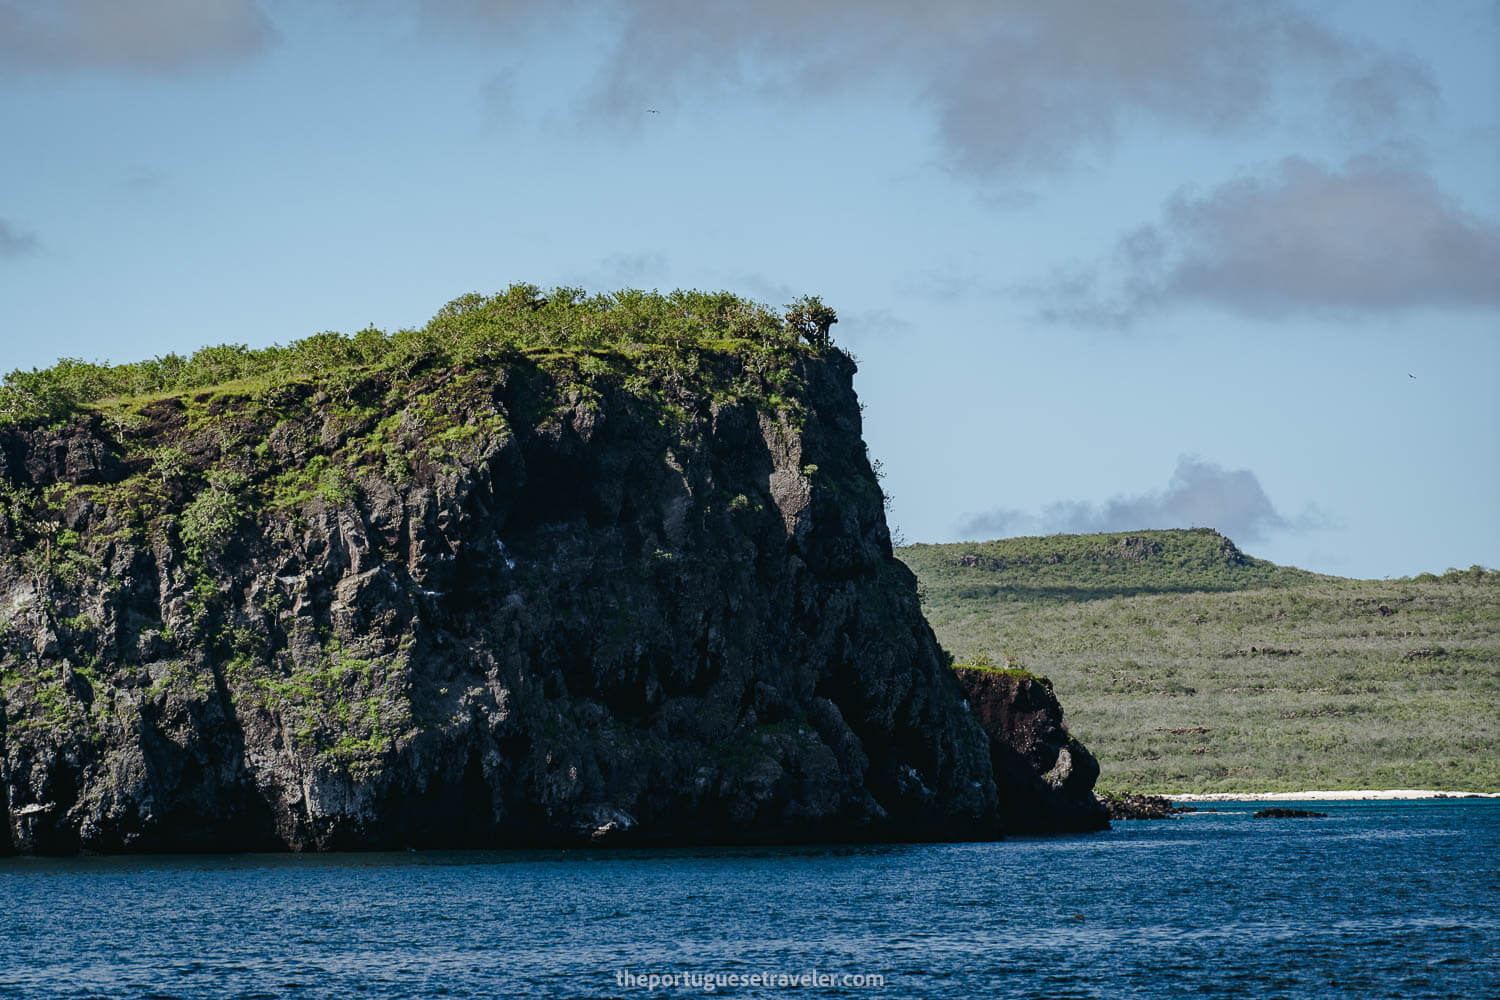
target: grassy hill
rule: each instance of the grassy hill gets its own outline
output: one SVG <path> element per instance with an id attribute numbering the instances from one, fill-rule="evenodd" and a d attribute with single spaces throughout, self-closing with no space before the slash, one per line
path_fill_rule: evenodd
<path id="1" fill-rule="evenodd" d="M 1102 761 L 1101 787 L 1118 791 L 1276 791 L 1309 788 L 1423 787 L 1500 791 L 1500 573 L 1477 568 L 1399 580 L 1362 581 L 1319 575 L 1251 558 L 1215 531 L 1195 529 L 1007 539 L 993 542 L 906 546 L 897 552 L 919 578 L 925 611 L 941 642 L 960 661 L 1020 667 L 1051 677 L 1072 729 Z"/>

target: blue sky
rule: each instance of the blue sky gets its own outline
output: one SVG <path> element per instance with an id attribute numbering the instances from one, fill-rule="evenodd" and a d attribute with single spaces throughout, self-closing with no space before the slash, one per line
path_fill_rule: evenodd
<path id="1" fill-rule="evenodd" d="M 124 361 L 221 342 L 261 345 L 332 329 L 419 326 L 451 297 L 511 284 L 726 288 L 778 306 L 812 292 L 840 311 L 835 337 L 858 356 L 868 442 L 885 467 L 893 521 L 910 541 L 1201 524 L 1220 528 L 1254 555 L 1338 575 L 1378 577 L 1500 561 L 1500 6 L 1492 2 L 1056 2 L 841 0 L 550 2 L 479 0 L 58 0 L 0 3 L 0 370 L 48 365 L 59 356 Z"/>

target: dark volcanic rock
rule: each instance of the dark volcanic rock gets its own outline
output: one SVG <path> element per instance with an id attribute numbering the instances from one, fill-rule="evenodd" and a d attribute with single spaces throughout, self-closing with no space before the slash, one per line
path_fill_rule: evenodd
<path id="1" fill-rule="evenodd" d="M 0 428 L 0 786 L 0 848 L 31 852 L 382 848 L 403 846 L 995 837 L 1005 830 L 1090 829 L 1105 824 L 1089 793 L 1098 765 L 1064 730 L 1051 690 L 1037 684 L 987 689 L 972 711 L 920 611 L 912 574 L 892 556 L 880 491 L 863 449 L 851 361 L 830 350 L 797 357 L 772 385 L 756 353 L 704 353 L 680 369 L 637 355 L 523 355 L 473 368 L 371 374 L 336 385 L 288 384 L 162 400 L 117 423 L 79 418 L 57 429 Z"/>
<path id="2" fill-rule="evenodd" d="M 1319 812 L 1299 809 L 1279 807 L 1272 807 L 1257 811 L 1253 814 L 1253 818 L 1326 818 L 1327 814 Z"/>
<path id="3" fill-rule="evenodd" d="M 1001 805 L 1006 830 L 1013 832 L 1084 831 L 1108 828 L 1109 817 L 1092 792 L 1100 771 L 1096 759 L 1064 728 L 1062 711 L 1049 680 L 1019 671 L 958 667 L 954 671 L 964 689 L 969 705 L 989 736 L 991 765 L 998 781 L 1014 790 Z"/>
<path id="4" fill-rule="evenodd" d="M 1169 798 L 1162 796 L 1125 793 L 1117 795 L 1108 793 L 1096 793 L 1097 798 L 1112 820 L 1165 819 L 1177 814 L 1197 811 L 1195 807 L 1174 805 Z"/>
<path id="5" fill-rule="evenodd" d="M 76 422 L 60 429 L 12 429 L 0 435 L 0 484 L 44 487 L 60 483 L 89 484 L 115 481 L 125 472 L 116 446 L 104 436 L 100 420 L 96 418 Z"/>

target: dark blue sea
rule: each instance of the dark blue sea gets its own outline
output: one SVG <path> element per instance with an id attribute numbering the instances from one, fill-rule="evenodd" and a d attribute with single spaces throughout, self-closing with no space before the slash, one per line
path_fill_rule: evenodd
<path id="1" fill-rule="evenodd" d="M 1326 819 L 1253 819 L 1254 804 L 1227 804 L 1172 820 L 1120 822 L 1107 834 L 975 844 L 594 851 L 449 852 L 0 860 L 0 997 L 204 998 L 777 997 L 1114 998 L 1245 997 L 1500 998 L 1500 800 L 1439 800 L 1393 803 L 1297 803 L 1330 814 Z"/>

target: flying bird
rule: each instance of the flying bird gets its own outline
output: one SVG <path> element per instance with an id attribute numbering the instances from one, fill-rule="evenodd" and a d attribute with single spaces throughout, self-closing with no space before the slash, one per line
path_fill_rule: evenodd
<path id="1" fill-rule="evenodd" d="M 1409 373 L 1408 372 L 1409 378 L 1415 379 L 1416 375 Z"/>
<path id="2" fill-rule="evenodd" d="M 659 110 L 651 108 L 646 109 L 647 113 L 656 114 L 660 114 Z"/>

